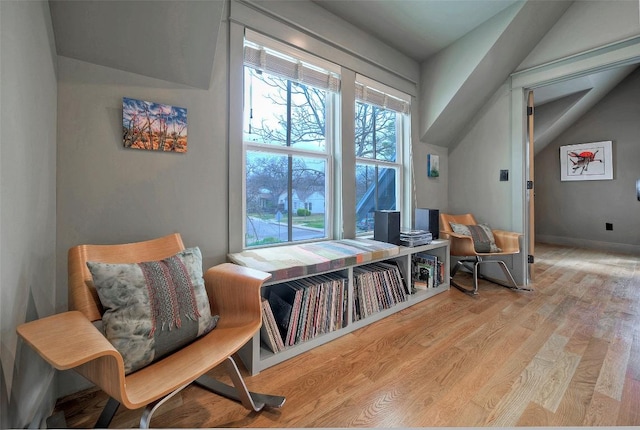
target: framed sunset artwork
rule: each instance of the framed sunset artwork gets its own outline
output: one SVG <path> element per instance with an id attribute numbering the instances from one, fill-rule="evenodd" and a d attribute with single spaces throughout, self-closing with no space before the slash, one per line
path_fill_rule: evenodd
<path id="1" fill-rule="evenodd" d="M 123 102 L 123 140 L 125 148 L 182 153 L 187 152 L 187 108 L 128 98 L 124 97 Z"/>

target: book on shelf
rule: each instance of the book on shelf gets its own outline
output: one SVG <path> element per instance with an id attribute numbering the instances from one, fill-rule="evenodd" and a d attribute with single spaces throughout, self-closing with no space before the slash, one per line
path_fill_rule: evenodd
<path id="1" fill-rule="evenodd" d="M 424 289 L 436 288 L 443 282 L 444 276 L 444 266 L 443 262 L 439 260 L 437 256 L 424 253 L 418 253 L 413 255 L 412 260 L 412 280 L 413 288 L 417 290 Z"/>
<path id="2" fill-rule="evenodd" d="M 413 287 L 417 290 L 425 290 L 429 288 L 429 284 L 431 279 L 432 279 L 430 267 L 425 264 L 421 262 L 414 262 L 413 279 Z"/>
<path id="3" fill-rule="evenodd" d="M 432 235 L 429 231 L 423 230 L 402 230 L 400 233 L 400 240 L 401 244 L 408 247 L 412 247 L 432 243 Z"/>

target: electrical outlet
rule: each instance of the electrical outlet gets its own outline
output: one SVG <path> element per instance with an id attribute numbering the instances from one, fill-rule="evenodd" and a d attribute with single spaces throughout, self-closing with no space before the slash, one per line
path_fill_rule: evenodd
<path id="1" fill-rule="evenodd" d="M 613 230 L 613 226 L 612 223 L 606 223 L 606 230 L 611 231 Z"/>

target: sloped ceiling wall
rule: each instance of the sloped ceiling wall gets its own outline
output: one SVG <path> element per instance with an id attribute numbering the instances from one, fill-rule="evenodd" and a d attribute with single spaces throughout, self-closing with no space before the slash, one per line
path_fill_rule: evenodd
<path id="1" fill-rule="evenodd" d="M 638 3 L 626 1 L 615 2 L 597 1 L 584 2 L 523 0 L 513 4 L 420 64 L 420 69 L 412 81 L 420 80 L 419 109 L 419 135 L 422 142 L 442 146 L 451 150 L 460 140 L 479 111 L 512 72 L 556 59 L 558 44 L 569 45 L 573 52 L 581 52 L 607 40 L 615 41 L 638 33 Z M 117 1 L 97 0 L 87 1 L 49 0 L 58 55 L 202 89 L 209 89 L 219 25 L 225 14 L 226 1 Z M 568 109 L 542 108 L 540 112 L 544 117 L 544 132 L 536 134 L 536 152 L 604 95 L 632 70 L 628 69 L 609 74 L 610 82 L 599 79 L 591 86 L 584 86 L 564 95 L 594 88 L 577 101 L 573 97 L 564 103 Z M 315 15 L 320 24 L 334 23 L 335 16 L 310 1 L 277 1 L 251 0 L 256 5 L 266 4 L 282 16 Z M 353 2 L 326 2 L 318 2 L 348 20 L 355 11 L 362 12 Z M 394 2 L 377 1 L 367 3 L 367 23 L 375 16 L 381 18 Z M 411 28 L 403 27 L 406 37 L 402 37 L 394 25 L 393 33 L 386 35 L 393 40 L 404 40 L 412 35 Z M 424 53 L 417 41 L 412 51 Z M 411 70 L 410 65 L 403 65 L 402 70 Z M 602 23 L 597 32 L 591 29 Z M 553 119 L 549 112 L 557 113 Z M 360 13 L 358 20 L 365 19 Z"/>
<path id="2" fill-rule="evenodd" d="M 534 153 L 538 153 L 583 115 L 638 67 L 634 64 L 614 68 L 578 78 L 535 89 L 534 88 L 535 116 Z"/>
<path id="3" fill-rule="evenodd" d="M 523 0 L 406 0 L 368 0 L 364 1 L 344 0 L 311 0 L 316 4 L 342 18 L 418 62 L 422 62 L 474 29 L 489 19 L 515 3 L 523 3 Z"/>
<path id="4" fill-rule="evenodd" d="M 203 89 L 209 89 L 217 37 L 225 3 L 220 1 L 73 1 L 49 0 L 58 56 L 64 56 L 92 63 Z"/>
<path id="5" fill-rule="evenodd" d="M 482 106 L 517 67 L 569 7 L 571 2 L 529 2 L 515 4 L 486 22 L 434 56 L 421 65 L 420 124 L 420 141 L 451 148 L 471 120 Z"/>

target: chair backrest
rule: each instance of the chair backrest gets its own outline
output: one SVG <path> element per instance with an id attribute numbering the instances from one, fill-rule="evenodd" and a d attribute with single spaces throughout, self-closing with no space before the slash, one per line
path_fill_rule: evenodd
<path id="1" fill-rule="evenodd" d="M 179 234 L 175 233 L 160 238 L 134 243 L 106 245 L 79 245 L 70 249 L 68 253 L 68 300 L 69 310 L 76 310 L 82 312 L 91 322 L 102 319 L 103 310 L 96 290 L 93 285 L 91 274 L 86 264 L 87 261 L 121 264 L 160 260 L 171 256 L 184 249 L 184 245 Z"/>
<path id="2" fill-rule="evenodd" d="M 441 213 L 440 216 L 440 230 L 446 232 L 453 232 L 453 231 L 450 225 L 450 222 L 466 225 L 476 225 L 477 223 L 474 216 L 470 213 L 458 215 L 454 215 Z"/>

